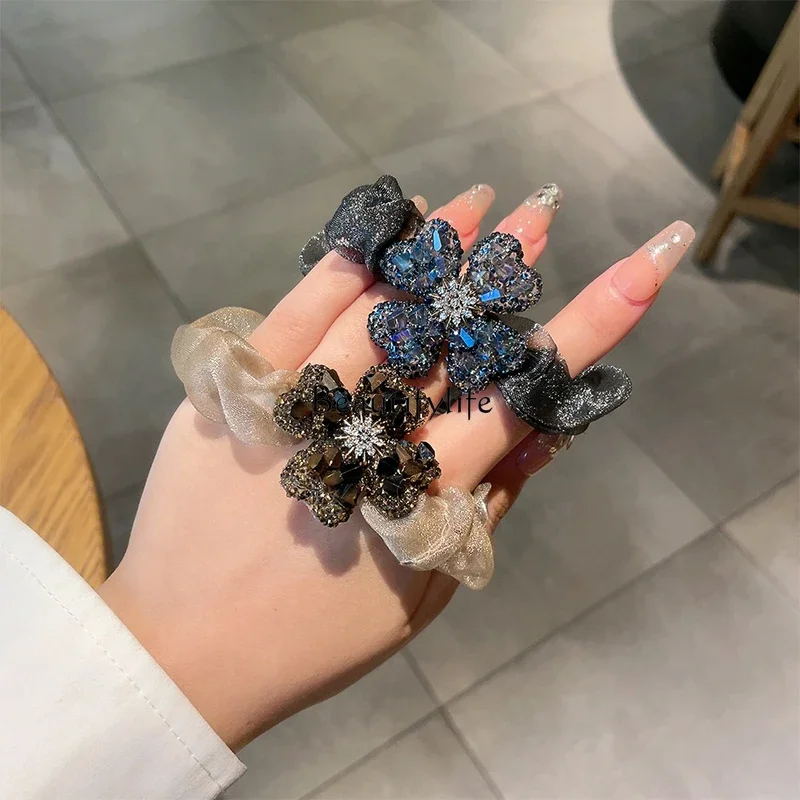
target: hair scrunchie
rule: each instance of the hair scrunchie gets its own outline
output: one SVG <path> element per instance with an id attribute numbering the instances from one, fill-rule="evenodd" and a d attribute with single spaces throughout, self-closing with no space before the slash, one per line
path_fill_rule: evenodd
<path id="1" fill-rule="evenodd" d="M 241 308 L 229 307 L 217 310 L 192 323 L 179 326 L 172 343 L 171 358 L 175 371 L 184 385 L 188 398 L 202 416 L 212 421 L 227 425 L 238 439 L 247 444 L 256 445 L 286 446 L 295 443 L 295 439 L 274 423 L 273 411 L 277 397 L 295 386 L 299 375 L 296 371 L 274 369 L 268 360 L 245 340 L 265 318 L 259 313 Z"/>

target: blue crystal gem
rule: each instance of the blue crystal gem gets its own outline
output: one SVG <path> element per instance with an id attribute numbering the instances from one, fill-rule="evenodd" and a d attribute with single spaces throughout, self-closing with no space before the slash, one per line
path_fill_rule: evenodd
<path id="1" fill-rule="evenodd" d="M 427 374 L 438 358 L 444 338 L 443 326 L 430 313 L 425 305 L 412 301 L 393 300 L 381 303 L 374 308 L 368 319 L 368 330 L 374 343 L 386 351 L 389 363 L 404 377 L 419 377 Z"/>
<path id="2" fill-rule="evenodd" d="M 464 329 L 451 333 L 448 339 L 447 367 L 451 382 L 463 391 L 480 391 L 496 376 L 505 374 L 519 368 L 525 360 L 527 353 L 524 336 L 498 320 L 483 318 L 471 322 L 471 331 L 467 338 L 473 343 L 469 344 L 463 338 Z"/>
<path id="3" fill-rule="evenodd" d="M 475 340 L 464 327 L 459 329 L 459 335 L 464 344 L 468 348 L 472 348 L 476 344 Z"/>
<path id="4" fill-rule="evenodd" d="M 445 220 L 435 219 L 427 222 L 414 239 L 398 242 L 388 247 L 381 261 L 381 270 L 386 281 L 395 287 L 424 299 L 433 287 L 448 277 L 455 276 L 459 273 L 463 253 L 457 233 Z"/>
<path id="5" fill-rule="evenodd" d="M 504 233 L 492 233 L 478 243 L 470 257 L 467 272 L 468 278 L 474 285 L 479 297 L 489 310 L 503 313 L 523 311 L 538 301 L 541 295 L 542 282 L 538 272 L 526 266 L 522 258 L 522 246 L 515 237 Z"/>

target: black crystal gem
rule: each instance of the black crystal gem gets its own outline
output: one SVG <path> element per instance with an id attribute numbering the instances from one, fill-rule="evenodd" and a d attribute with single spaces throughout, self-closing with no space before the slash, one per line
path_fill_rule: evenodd
<path id="1" fill-rule="evenodd" d="M 306 419 L 312 415 L 314 408 L 310 402 L 304 401 L 297 401 L 292 406 L 290 410 L 290 416 L 294 419 L 299 421 Z"/>
<path id="2" fill-rule="evenodd" d="M 320 374 L 320 384 L 329 392 L 333 392 L 336 388 L 341 388 L 342 384 L 337 372 L 331 368 L 325 367 Z"/>
<path id="3" fill-rule="evenodd" d="M 422 442 L 418 445 L 417 452 L 417 458 L 422 462 L 428 462 L 435 458 L 435 452 L 433 447 L 428 442 Z"/>
<path id="4" fill-rule="evenodd" d="M 387 477 L 393 474 L 399 470 L 399 461 L 393 456 L 381 458 L 377 466 L 377 472 L 380 477 Z"/>
<path id="5" fill-rule="evenodd" d="M 384 491 L 389 495 L 393 497 L 399 497 L 403 490 L 404 484 L 404 479 L 402 475 L 397 474 L 387 477 L 383 484 Z"/>
<path id="6" fill-rule="evenodd" d="M 347 413 L 350 409 L 351 397 L 349 392 L 345 389 L 341 388 L 336 388 L 331 394 L 333 404 L 337 411 L 343 414 Z"/>

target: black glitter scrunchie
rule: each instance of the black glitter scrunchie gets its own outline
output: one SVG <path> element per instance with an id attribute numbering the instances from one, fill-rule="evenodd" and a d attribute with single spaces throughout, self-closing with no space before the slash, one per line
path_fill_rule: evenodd
<path id="1" fill-rule="evenodd" d="M 580 434 L 593 422 L 621 406 L 631 394 L 632 384 L 627 374 L 621 369 L 612 365 L 598 364 L 589 367 L 573 378 L 564 359 L 560 356 L 554 341 L 541 325 L 521 317 L 506 317 L 505 322 L 527 336 L 528 357 L 523 366 L 512 374 L 496 378 L 495 383 L 509 408 L 522 420 L 538 431 L 570 435 Z"/>
<path id="2" fill-rule="evenodd" d="M 311 237 L 301 252 L 298 265 L 304 275 L 311 271 L 318 261 L 332 249 L 352 262 L 366 264 L 373 272 L 377 269 L 380 256 L 385 248 L 393 241 L 414 236 L 424 223 L 424 218 L 411 200 L 405 199 L 397 181 L 393 176 L 384 175 L 373 184 L 360 186 L 346 195 L 331 219 L 320 232 Z"/>

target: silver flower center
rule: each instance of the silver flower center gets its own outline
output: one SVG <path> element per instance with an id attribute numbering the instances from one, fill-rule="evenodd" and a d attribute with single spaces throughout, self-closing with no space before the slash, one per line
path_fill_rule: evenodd
<path id="1" fill-rule="evenodd" d="M 346 459 L 353 459 L 360 461 L 374 458 L 387 448 L 389 444 L 389 438 L 381 422 L 362 412 L 360 415 L 352 417 L 343 423 L 335 437 L 342 448 Z"/>
<path id="2" fill-rule="evenodd" d="M 479 308 L 479 300 L 472 287 L 467 283 L 462 283 L 456 278 L 451 278 L 436 286 L 432 291 L 430 297 L 430 307 L 435 317 L 448 327 L 456 327 L 464 321 L 475 316 Z"/>

